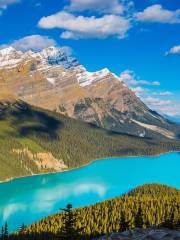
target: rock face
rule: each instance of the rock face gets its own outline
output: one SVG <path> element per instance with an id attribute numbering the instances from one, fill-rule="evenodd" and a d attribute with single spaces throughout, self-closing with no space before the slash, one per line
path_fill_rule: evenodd
<path id="1" fill-rule="evenodd" d="M 107 236 L 103 236 L 95 240 L 180 240 L 180 229 L 178 232 L 178 230 L 160 229 L 148 229 L 146 230 L 136 229 L 132 231 L 127 231 L 120 233 L 112 233 L 111 235 Z"/>
<path id="2" fill-rule="evenodd" d="M 62 171 L 68 168 L 64 163 L 63 161 L 55 158 L 52 154 L 53 153 L 47 152 L 41 152 L 34 154 L 27 148 L 23 148 L 25 149 L 13 149 L 12 152 L 17 154 L 19 155 L 26 156 L 37 165 L 38 169 L 41 170 L 45 169 L 47 170 Z M 33 172 L 32 173 L 33 175 Z"/>
<path id="3" fill-rule="evenodd" d="M 19 98 L 33 105 L 62 113 L 70 117 L 89 122 L 114 131 L 135 135 L 142 137 L 154 137 L 158 138 L 167 137 L 172 139 L 176 137 L 177 127 L 169 122 L 161 116 L 149 109 L 118 77 L 107 69 L 95 72 L 89 72 L 74 58 L 70 57 L 60 48 L 50 47 L 37 53 L 30 51 L 24 53 L 13 48 L 9 47 L 0 51 L 0 98 L 10 98 L 8 96 Z"/>

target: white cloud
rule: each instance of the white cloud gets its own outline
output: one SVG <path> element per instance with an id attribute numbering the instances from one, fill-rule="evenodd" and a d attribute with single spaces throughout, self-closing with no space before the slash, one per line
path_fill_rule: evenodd
<path id="1" fill-rule="evenodd" d="M 139 96 L 147 91 L 147 90 L 139 86 L 137 87 L 131 87 L 131 90 L 136 93 L 137 96 Z"/>
<path id="2" fill-rule="evenodd" d="M 176 101 L 172 101 L 170 104 L 166 104 L 157 106 L 154 107 L 155 110 L 162 114 L 163 114 L 173 117 L 180 117 L 180 102 Z M 153 106 L 152 107 L 153 109 Z"/>
<path id="3" fill-rule="evenodd" d="M 169 91 L 165 91 L 163 92 L 153 92 L 152 94 L 156 96 L 165 97 L 174 95 L 173 94 L 173 93 Z"/>
<path id="4" fill-rule="evenodd" d="M 145 80 L 138 80 L 138 78 L 134 72 L 135 71 L 126 70 L 120 74 L 120 79 L 125 82 L 136 95 L 150 108 L 160 113 L 161 114 L 163 114 L 171 116 L 180 116 L 180 103 L 175 95 L 172 100 L 170 97 L 175 94 L 169 91 L 164 91 L 158 90 L 154 91 L 154 87 L 153 89 L 152 86 L 156 86 L 156 87 L 160 86 L 160 82 L 149 82 Z M 146 87 L 142 87 L 142 86 L 142 85 Z"/>
<path id="5" fill-rule="evenodd" d="M 16 40 L 10 44 L 12 46 L 18 50 L 24 51 L 31 50 L 35 51 L 39 51 L 50 46 L 52 46 L 56 45 L 56 41 L 46 36 L 36 35 L 29 35 L 31 36 L 27 36 L 20 39 Z M 2 47 L 6 47 L 6 45 L 2 45 Z"/>
<path id="6" fill-rule="evenodd" d="M 156 111 L 160 113 L 161 114 L 163 114 L 171 116 L 180 116 L 180 102 L 177 100 L 163 100 L 159 98 L 155 98 L 148 96 L 150 97 L 144 98 L 143 99 L 143 100 L 151 109 Z"/>
<path id="7" fill-rule="evenodd" d="M 125 2 L 121 0 L 121 4 L 119 0 L 71 0 L 70 3 L 70 5 L 65 7 L 66 10 L 71 11 L 82 11 L 89 10 L 102 12 L 107 13 L 119 14 L 123 13 L 125 9 L 124 3 Z"/>
<path id="8" fill-rule="evenodd" d="M 179 45 L 172 47 L 167 53 L 166 51 L 166 55 L 179 55 L 180 53 L 180 45 Z"/>
<path id="9" fill-rule="evenodd" d="M 143 89 L 139 89 L 139 92 L 138 89 L 139 88 L 138 86 L 135 90 L 135 92 L 148 107 L 160 113 L 161 114 L 172 116 L 180 116 L 180 103 L 179 101 L 174 99 L 172 100 L 168 99 L 167 97 L 171 96 L 170 95 L 170 92 L 160 92 L 159 95 L 154 95 L 154 94 L 151 90 Z M 174 94 L 172 93 L 171 93 L 172 96 Z M 137 88 L 137 93 L 136 91 Z"/>
<path id="10" fill-rule="evenodd" d="M 160 113 L 161 114 L 172 116 L 180 116 L 180 103 L 179 101 L 174 99 L 172 100 L 168 99 L 168 94 L 166 95 L 156 95 L 156 97 L 152 97 L 154 96 L 152 91 L 148 90 L 150 91 L 139 92 L 138 95 L 147 106 L 153 110 L 154 110 Z M 164 99 L 165 98 L 167 99 Z"/>
<path id="11" fill-rule="evenodd" d="M 63 46 L 62 48 L 61 46 L 61 49 L 66 55 L 71 56 L 73 53 L 73 49 L 71 47 L 67 46 Z"/>
<path id="12" fill-rule="evenodd" d="M 132 71 L 130 70 L 126 70 L 120 74 L 120 79 L 129 85 L 147 85 L 158 86 L 161 84 L 157 81 L 150 82 L 146 80 L 141 80 L 137 79 L 136 74 Z"/>
<path id="13" fill-rule="evenodd" d="M 131 26 L 130 20 L 124 17 L 115 15 L 105 15 L 101 17 L 97 17 L 93 16 L 89 17 L 80 16 L 76 16 L 72 14 L 65 11 L 61 11 L 53 15 L 41 18 L 38 24 L 40 28 L 49 29 L 57 28 L 66 30 L 61 34 L 62 39 L 63 38 L 69 39 L 92 38 L 106 38 L 110 36 L 113 36 L 119 38 L 124 38 L 126 35 Z"/>
<path id="14" fill-rule="evenodd" d="M 147 97 L 149 98 L 145 98 L 144 101 L 149 104 L 156 105 L 157 107 L 157 105 L 161 106 L 173 103 L 169 100 L 163 100 L 158 98 L 152 97 Z"/>
<path id="15" fill-rule="evenodd" d="M 135 18 L 139 21 L 146 22 L 152 22 L 167 23 L 171 24 L 176 23 L 180 23 L 180 9 L 173 11 L 165 9 L 160 4 L 156 4 L 151 6 L 150 6 L 145 9 L 144 10 L 143 12 L 139 12 L 135 14 Z"/>

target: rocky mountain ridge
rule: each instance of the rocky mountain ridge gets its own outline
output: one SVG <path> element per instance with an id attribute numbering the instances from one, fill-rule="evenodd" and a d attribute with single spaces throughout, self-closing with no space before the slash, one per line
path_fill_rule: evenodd
<path id="1" fill-rule="evenodd" d="M 15 97 L 35 106 L 41 107 L 49 110 L 59 112 L 67 116 L 91 123 L 113 131 L 125 133 L 142 137 L 154 137 L 158 138 L 167 137 L 172 139 L 177 137 L 177 126 L 171 123 L 157 113 L 150 110 L 128 87 L 119 77 L 112 73 L 106 68 L 96 72 L 88 72 L 85 67 L 80 64 L 75 58 L 68 56 L 62 48 L 50 47 L 39 52 L 28 51 L 23 53 L 11 47 L 5 49 L 0 50 L 0 93 L 1 99 L 11 96 Z"/>

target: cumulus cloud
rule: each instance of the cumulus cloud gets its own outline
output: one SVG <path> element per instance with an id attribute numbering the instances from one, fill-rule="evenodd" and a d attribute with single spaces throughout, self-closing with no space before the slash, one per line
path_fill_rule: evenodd
<path id="1" fill-rule="evenodd" d="M 125 9 L 124 3 L 125 2 L 121 0 L 121 2 L 118 0 L 110 0 L 112 1 L 106 0 L 85 0 L 87 1 L 81 0 L 71 0 L 70 3 L 70 5 L 65 7 L 66 10 L 71 11 L 82 11 L 89 10 L 102 12 L 106 13 L 119 14 L 123 13 Z"/>
<path id="2" fill-rule="evenodd" d="M 115 15 L 105 15 L 101 17 L 97 17 L 93 16 L 89 17 L 80 16 L 76 16 L 72 14 L 65 11 L 61 11 L 53 15 L 41 18 L 38 24 L 40 28 L 49 29 L 57 28 L 65 30 L 61 35 L 62 38 L 70 39 L 91 38 L 106 38 L 110 36 L 113 36 L 119 38 L 124 38 L 126 35 L 131 26 L 130 20 L 124 17 Z"/>
<path id="3" fill-rule="evenodd" d="M 166 55 L 180 55 L 180 45 L 179 45 L 172 47 L 167 53 L 166 51 Z"/>
<path id="4" fill-rule="evenodd" d="M 130 70 L 126 70 L 120 74 L 120 79 L 129 85 L 147 85 L 158 86 L 161 84 L 157 81 L 150 82 L 146 80 L 141 80 L 137 79 L 136 74 L 132 71 Z"/>
<path id="5" fill-rule="evenodd" d="M 150 6 L 145 9 L 144 10 L 144 11 L 136 13 L 135 16 L 135 17 L 138 21 L 145 22 L 150 22 L 167 23 L 171 24 L 176 23 L 180 23 L 180 9 L 173 11 L 165 9 L 160 4 L 156 4 L 151 6 Z"/>
<path id="6" fill-rule="evenodd" d="M 18 50 L 24 51 L 31 50 L 35 51 L 39 51 L 50 46 L 52 46 L 56 45 L 56 44 L 55 40 L 48 37 L 49 36 L 33 35 L 29 35 L 31 36 L 27 36 L 20 39 L 16 40 L 10 44 L 10 45 Z M 6 46 L 6 45 L 2 45 L 1 48 L 7 47 Z"/>

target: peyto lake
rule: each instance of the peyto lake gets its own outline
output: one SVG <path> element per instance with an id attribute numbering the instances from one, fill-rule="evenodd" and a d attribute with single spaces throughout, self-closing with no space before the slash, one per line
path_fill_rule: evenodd
<path id="1" fill-rule="evenodd" d="M 100 201 L 114 197 L 119 196 L 137 186 L 147 183 L 160 183 L 175 187 L 180 189 L 180 153 L 170 153 L 159 156 L 149 157 L 140 157 L 118 158 L 107 159 L 95 162 L 82 168 L 61 173 L 35 176 L 17 179 L 9 182 L 0 184 L 0 225 L 7 221 L 11 231 L 19 228 L 23 224 L 21 223 L 29 224 L 42 218 L 50 214 L 58 212 L 60 208 L 65 207 L 67 203 L 72 203 L 74 207 L 79 207 L 92 204 Z"/>

